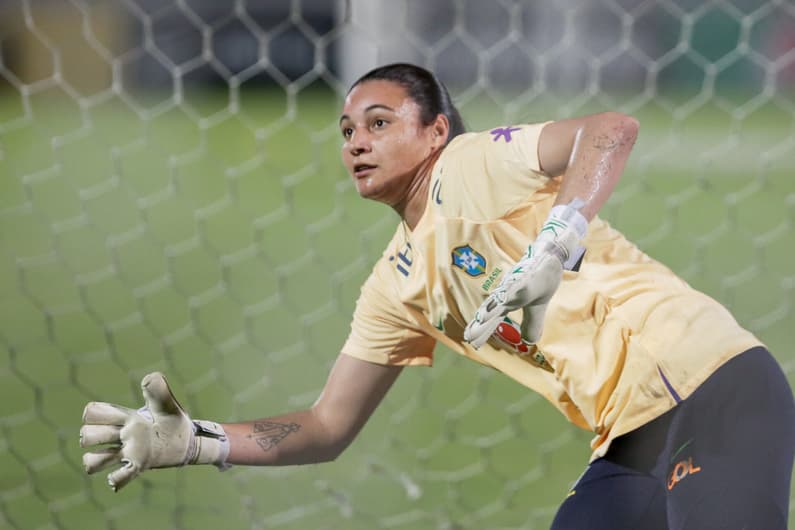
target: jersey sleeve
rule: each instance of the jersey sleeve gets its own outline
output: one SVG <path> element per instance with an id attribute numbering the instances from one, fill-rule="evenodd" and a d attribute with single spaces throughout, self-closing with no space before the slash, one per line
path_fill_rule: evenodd
<path id="1" fill-rule="evenodd" d="M 541 171 L 538 153 L 538 147 L 541 131 L 549 122 L 531 124 L 524 124 L 498 127 L 483 133 L 481 141 L 485 144 L 484 150 L 489 158 L 489 165 L 495 173 L 505 170 L 512 172 L 519 172 L 534 178 Z M 507 165 L 504 169 L 495 167 L 495 162 L 501 162 Z"/>
<path id="2" fill-rule="evenodd" d="M 541 132 L 546 123 L 497 127 L 488 131 L 463 135 L 449 145 L 450 150 L 442 160 L 444 177 L 448 184 L 444 191 L 449 203 L 442 207 L 447 215 L 464 217 L 474 221 L 487 221 L 501 217 L 514 208 L 527 201 L 531 195 L 549 184 L 550 178 L 541 171 L 538 156 L 538 145 Z"/>
<path id="3" fill-rule="evenodd" d="M 370 276 L 363 285 L 354 313 L 350 333 L 342 349 L 344 354 L 377 364 L 407 366 L 431 366 L 436 340 L 427 335 L 413 322 L 393 291 L 392 283 L 382 259 L 376 266 Z"/>

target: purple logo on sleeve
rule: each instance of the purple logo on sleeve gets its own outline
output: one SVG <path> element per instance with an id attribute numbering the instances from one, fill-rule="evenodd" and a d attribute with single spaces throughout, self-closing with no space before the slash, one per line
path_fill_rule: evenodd
<path id="1" fill-rule="evenodd" d="M 521 127 L 502 127 L 491 130 L 490 133 L 494 136 L 493 140 L 495 142 L 501 138 L 505 138 L 506 143 L 512 142 L 512 138 L 511 134 L 516 131 L 521 130 Z"/>

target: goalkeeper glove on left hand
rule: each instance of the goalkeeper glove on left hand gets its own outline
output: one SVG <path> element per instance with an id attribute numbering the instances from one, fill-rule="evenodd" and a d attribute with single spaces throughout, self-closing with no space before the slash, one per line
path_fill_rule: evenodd
<path id="1" fill-rule="evenodd" d="M 563 269 L 572 267 L 582 255 L 583 250 L 579 245 L 587 230 L 587 221 L 579 212 L 576 203 L 554 206 L 547 220 L 526 255 L 522 257 L 478 309 L 464 331 L 464 339 L 477 349 L 486 343 L 509 312 L 523 308 L 521 328 L 522 339 L 533 344 L 540 340 L 544 316 L 548 303 L 560 284 Z"/>
<path id="2" fill-rule="evenodd" d="M 87 447 L 102 444 L 112 445 L 83 454 L 83 462 L 86 472 L 91 474 L 111 465 L 120 463 L 121 467 L 108 474 L 108 483 L 113 490 L 117 491 L 147 469 L 183 466 L 187 464 L 213 464 L 223 470 L 230 466 L 224 462 L 229 452 L 229 441 L 223 428 L 217 423 L 200 420 L 191 420 L 173 395 L 163 375 L 157 372 L 144 376 L 141 385 L 146 407 L 136 410 L 109 403 L 91 402 L 86 405 L 83 415 L 83 425 L 80 431 L 80 446 Z"/>

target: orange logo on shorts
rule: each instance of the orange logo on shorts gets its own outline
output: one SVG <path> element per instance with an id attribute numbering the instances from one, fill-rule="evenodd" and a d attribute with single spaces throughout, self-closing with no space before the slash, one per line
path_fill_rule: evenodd
<path id="1" fill-rule="evenodd" d="M 680 461 L 675 465 L 668 481 L 667 487 L 669 491 L 677 484 L 687 476 L 701 471 L 701 467 L 694 466 L 692 457 L 690 457 L 686 460 Z"/>

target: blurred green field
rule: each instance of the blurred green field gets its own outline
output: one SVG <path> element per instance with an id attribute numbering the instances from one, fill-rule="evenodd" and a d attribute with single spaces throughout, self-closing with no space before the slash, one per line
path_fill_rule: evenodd
<path id="1" fill-rule="evenodd" d="M 55 88 L 22 100 L 11 92 L 0 93 L 0 429 L 0 527 L 27 529 L 152 528 L 407 529 L 544 528 L 587 461 L 589 435 L 570 427 L 543 400 L 507 379 L 439 349 L 434 369 L 408 369 L 354 445 L 336 463 L 302 468 L 162 471 L 147 474 L 119 494 L 111 494 L 102 475 L 86 478 L 81 469 L 78 432 L 84 403 L 102 399 L 138 407 L 141 375 L 162 369 L 192 416 L 225 420 L 252 419 L 312 404 L 347 333 L 359 287 L 392 231 L 397 218 L 383 206 L 358 199 L 338 160 L 337 98 L 328 92 L 308 89 L 294 98 L 265 90 L 245 92 L 232 102 L 221 93 L 195 94 L 177 106 L 153 93 L 131 106 L 117 98 L 83 107 Z M 795 381 L 794 323 L 795 113 L 787 102 L 739 106 L 716 100 L 691 109 L 657 99 L 628 108 L 642 123 L 641 137 L 623 180 L 603 216 L 686 279 L 722 301 L 767 343 Z M 472 129 L 503 122 L 536 121 L 603 109 L 605 101 L 531 101 L 506 112 L 503 101 L 478 97 L 461 108 Z"/>

